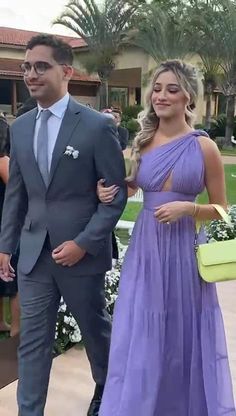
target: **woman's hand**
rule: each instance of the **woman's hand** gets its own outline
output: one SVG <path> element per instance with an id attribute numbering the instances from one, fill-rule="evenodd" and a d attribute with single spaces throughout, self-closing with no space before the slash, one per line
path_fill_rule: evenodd
<path id="1" fill-rule="evenodd" d="M 169 223 L 177 221 L 177 220 L 186 215 L 193 215 L 194 211 L 194 203 L 186 201 L 173 201 L 175 202 L 170 202 L 162 205 L 156 208 L 154 215 L 158 220 L 160 222 L 169 224 Z"/>
<path id="2" fill-rule="evenodd" d="M 107 204 L 111 203 L 114 199 L 116 195 L 119 190 L 119 187 L 115 185 L 110 186 L 110 187 L 104 187 L 105 179 L 100 179 L 97 183 L 97 195 L 99 199 L 102 203 Z"/>

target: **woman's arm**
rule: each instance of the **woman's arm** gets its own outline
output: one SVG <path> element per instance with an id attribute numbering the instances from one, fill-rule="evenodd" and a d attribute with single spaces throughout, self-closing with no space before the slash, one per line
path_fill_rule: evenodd
<path id="1" fill-rule="evenodd" d="M 210 139 L 206 137 L 200 137 L 199 140 L 202 151 L 204 156 L 205 168 L 205 179 L 206 189 L 208 194 L 209 204 L 197 204 L 195 208 L 195 218 L 199 220 L 209 220 L 222 218 L 221 217 L 211 204 L 217 204 L 221 206 L 225 209 L 227 209 L 226 189 L 225 184 L 224 165 L 223 167 L 222 157 L 216 144 Z M 193 210 L 190 206 L 190 211 L 193 212 Z"/>
<path id="2" fill-rule="evenodd" d="M 9 157 L 7 156 L 2 156 L 4 157 L 0 157 L 0 177 L 6 185 L 7 181 L 8 183 L 9 173 Z"/>
<path id="3" fill-rule="evenodd" d="M 139 188 L 137 186 L 133 187 L 134 186 L 128 186 L 131 184 L 127 185 L 128 189 L 128 197 L 130 197 L 134 196 L 137 192 Z"/>

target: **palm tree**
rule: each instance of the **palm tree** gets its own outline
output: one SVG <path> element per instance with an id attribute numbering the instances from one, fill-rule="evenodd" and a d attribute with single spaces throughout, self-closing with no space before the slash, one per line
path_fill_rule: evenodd
<path id="1" fill-rule="evenodd" d="M 198 65 L 200 69 L 203 76 L 203 80 L 204 94 L 206 101 L 205 124 L 205 129 L 210 129 L 211 125 L 211 111 L 212 95 L 219 83 L 220 76 L 222 72 L 220 68 L 220 64 L 221 62 L 219 58 L 218 53 L 216 53 L 215 43 L 205 36 L 204 32 L 199 31 L 199 27 L 196 28 L 194 25 L 194 14 L 191 8 L 188 12 L 190 17 L 189 24 L 189 35 L 191 47 L 192 52 L 200 57 L 201 61 Z M 196 16 L 197 23 L 199 20 L 199 10 Z"/>
<path id="2" fill-rule="evenodd" d="M 207 5 L 202 7 L 193 8 L 191 13 L 195 16 L 195 23 L 192 27 L 192 31 L 195 35 L 197 39 L 201 39 L 200 45 L 206 50 L 206 57 L 219 65 L 222 81 L 218 84 L 226 98 L 227 103 L 226 110 L 226 130 L 225 134 L 226 144 L 230 146 L 233 133 L 235 107 L 236 87 L 236 4 L 229 0 L 208 0 Z M 201 7 L 204 2 L 205 1 L 200 1 Z M 198 43 L 198 50 L 200 54 L 200 48 Z"/>
<path id="3" fill-rule="evenodd" d="M 217 48 L 219 53 L 222 57 L 221 67 L 224 74 L 224 78 L 222 84 L 222 91 L 226 97 L 226 128 L 225 137 L 227 145 L 232 146 L 231 139 L 233 134 L 234 126 L 235 105 L 236 89 L 236 5 L 227 0 L 222 0 L 223 9 L 223 13 L 218 20 L 219 28 L 221 35 L 218 32 L 217 41 Z"/>
<path id="4" fill-rule="evenodd" d="M 79 37 L 83 38 L 88 46 L 89 54 L 83 62 L 88 72 L 97 72 L 101 81 L 100 94 L 100 108 L 104 108 L 108 106 L 108 80 L 115 66 L 115 57 L 120 51 L 126 39 L 126 35 L 132 24 L 132 19 L 138 9 L 137 1 L 126 2 L 125 0 L 104 0 L 103 3 L 98 5 L 95 0 L 83 0 L 83 2 L 76 0 L 71 0 L 65 7 L 65 9 L 59 17 L 54 20 L 53 24 L 61 24 L 75 32 Z"/>
<path id="5" fill-rule="evenodd" d="M 210 129 L 211 125 L 212 111 L 211 112 L 212 95 L 217 86 L 218 83 L 220 66 L 218 61 L 213 58 L 202 50 L 199 53 L 201 59 L 201 63 L 200 65 L 203 75 L 204 97 L 205 95 L 206 101 L 205 126 L 206 129 Z"/>
<path id="6" fill-rule="evenodd" d="M 189 54 L 190 50 L 188 37 L 186 35 L 186 30 L 182 19 L 183 13 L 182 15 L 183 10 L 181 5 L 179 2 L 178 13 L 173 13 L 172 9 L 168 10 L 164 7 L 154 3 L 146 6 L 144 14 L 138 26 L 138 30 L 130 41 L 144 50 L 153 58 L 155 62 L 159 63 L 164 60 L 177 58 L 184 59 Z M 176 18 L 178 15 L 178 21 Z"/>

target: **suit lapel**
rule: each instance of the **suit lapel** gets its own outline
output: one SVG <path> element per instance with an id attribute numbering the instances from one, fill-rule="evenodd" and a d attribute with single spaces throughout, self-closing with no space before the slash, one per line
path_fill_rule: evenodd
<path id="1" fill-rule="evenodd" d="M 72 99 L 70 98 L 69 104 L 62 121 L 61 125 L 53 152 L 51 165 L 49 181 L 49 185 L 50 185 L 59 162 L 62 156 L 65 151 L 67 145 L 75 128 L 79 122 L 80 118 L 80 114 L 81 106 Z"/>

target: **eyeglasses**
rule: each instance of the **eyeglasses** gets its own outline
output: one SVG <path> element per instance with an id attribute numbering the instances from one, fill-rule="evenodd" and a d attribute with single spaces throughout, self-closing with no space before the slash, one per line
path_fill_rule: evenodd
<path id="1" fill-rule="evenodd" d="M 42 61 L 38 61 L 33 64 L 28 63 L 30 62 L 25 62 L 20 65 L 20 67 L 25 77 L 29 76 L 30 73 L 32 68 L 33 67 L 36 74 L 40 76 L 45 74 L 46 71 L 53 68 L 55 65 L 52 65 L 47 62 Z M 57 63 L 56 65 L 65 65 L 67 64 L 61 63 Z"/>

